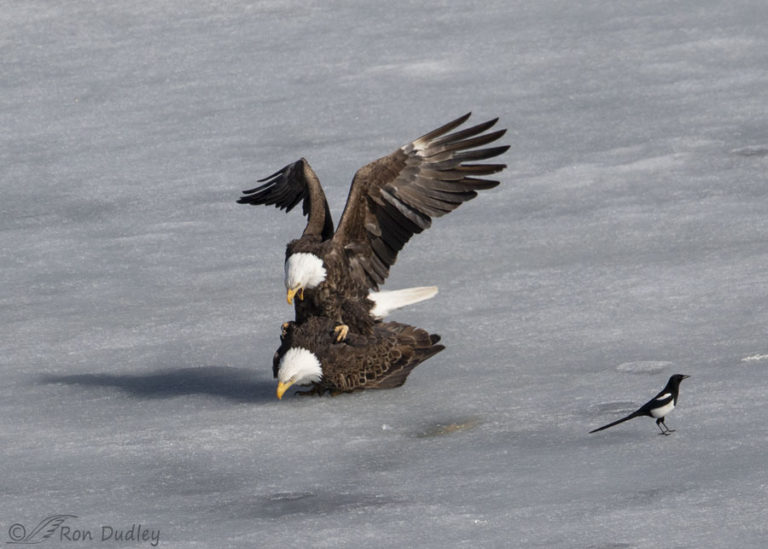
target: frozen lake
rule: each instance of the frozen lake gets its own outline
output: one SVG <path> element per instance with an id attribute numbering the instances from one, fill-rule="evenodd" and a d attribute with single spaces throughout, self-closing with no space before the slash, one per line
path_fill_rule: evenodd
<path id="1" fill-rule="evenodd" d="M 0 2 L 0 328 L 0 542 L 24 540 L 45 518 L 61 515 L 39 547 L 323 547 L 762 548 L 767 544 L 768 366 L 768 6 L 763 0 L 743 1 L 343 2 L 165 2 Z M 292 318 L 282 284 L 284 245 L 305 227 L 300 214 L 234 204 L 243 188 L 304 155 L 318 174 L 338 220 L 355 169 L 470 109 L 475 123 L 498 115 L 507 132 L 502 183 L 436 223 L 404 247 L 385 289 L 437 284 L 439 296 L 391 316 L 441 335 L 447 349 L 417 368 L 401 389 L 325 398 L 277 400 L 270 368 L 282 321 Z M 662 438 L 650 418 L 639 418 L 591 436 L 586 432 L 636 409 L 661 389 L 672 373 L 690 374 L 667 424 L 678 432 Z"/>

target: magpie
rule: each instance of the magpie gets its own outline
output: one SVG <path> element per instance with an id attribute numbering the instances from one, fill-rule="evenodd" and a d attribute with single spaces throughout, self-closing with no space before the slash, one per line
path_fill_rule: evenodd
<path id="1" fill-rule="evenodd" d="M 664 422 L 665 416 L 673 410 L 677 403 L 679 392 L 679 386 L 682 380 L 691 376 L 686 375 L 676 374 L 671 376 L 665 387 L 651 400 L 635 411 L 625 417 L 593 430 L 588 433 L 591 434 L 611 427 L 637 417 L 645 416 L 656 418 L 656 424 L 663 435 L 668 435 L 675 431 L 669 429 Z"/>

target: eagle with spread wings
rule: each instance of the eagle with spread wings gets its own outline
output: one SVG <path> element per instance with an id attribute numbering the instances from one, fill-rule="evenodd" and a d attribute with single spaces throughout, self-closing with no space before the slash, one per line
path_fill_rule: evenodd
<path id="1" fill-rule="evenodd" d="M 432 297 L 437 291 L 436 286 L 392 291 L 380 290 L 405 243 L 414 235 L 430 227 L 432 218 L 443 216 L 476 196 L 478 191 L 496 187 L 500 181 L 484 178 L 505 169 L 505 164 L 481 162 L 505 153 L 510 146 L 485 146 L 503 137 L 505 129 L 489 131 L 498 122 L 497 118 L 463 129 L 456 129 L 469 119 L 471 113 L 467 113 L 359 169 L 353 179 L 347 201 L 339 223 L 335 230 L 329 207 L 319 179 L 304 157 L 259 181 L 262 185 L 243 192 L 237 203 L 256 205 L 273 205 L 288 212 L 301 202 L 307 224 L 300 238 L 293 240 L 287 245 L 284 278 L 288 304 L 295 304 L 295 322 L 299 324 L 316 315 L 333 320 L 338 341 L 344 340 L 350 331 L 371 336 L 375 324 L 392 310 Z"/>

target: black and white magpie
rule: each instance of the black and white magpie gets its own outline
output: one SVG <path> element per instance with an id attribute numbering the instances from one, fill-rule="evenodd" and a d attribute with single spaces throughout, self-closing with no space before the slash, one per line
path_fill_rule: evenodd
<path id="1" fill-rule="evenodd" d="M 588 433 L 591 434 L 611 427 L 636 417 L 645 416 L 656 418 L 656 424 L 659 428 L 662 434 L 667 435 L 674 431 L 668 428 L 664 422 L 665 416 L 671 412 L 675 407 L 677 403 L 679 391 L 679 387 L 682 380 L 691 376 L 686 375 L 676 374 L 671 376 L 665 387 L 651 400 L 634 412 L 618 420 L 593 430 Z"/>

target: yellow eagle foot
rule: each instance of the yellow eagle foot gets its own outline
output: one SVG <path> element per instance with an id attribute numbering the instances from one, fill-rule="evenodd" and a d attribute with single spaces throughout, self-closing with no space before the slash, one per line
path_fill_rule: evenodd
<path id="1" fill-rule="evenodd" d="M 349 331 L 349 327 L 344 324 L 340 324 L 334 328 L 334 332 L 336 335 L 336 341 L 339 342 L 343 341 L 347 336 Z"/>

